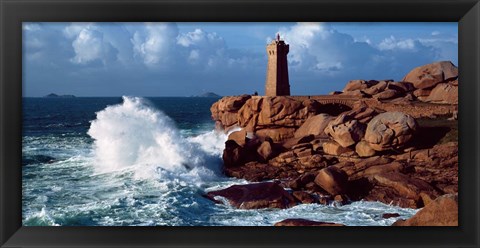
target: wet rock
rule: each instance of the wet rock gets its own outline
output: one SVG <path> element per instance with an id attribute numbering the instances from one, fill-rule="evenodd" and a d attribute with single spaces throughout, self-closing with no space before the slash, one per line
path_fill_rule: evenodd
<path id="1" fill-rule="evenodd" d="M 244 159 L 245 153 L 245 151 L 243 147 L 239 145 L 233 140 L 227 140 L 225 143 L 225 148 L 223 152 L 223 156 L 222 156 L 225 168 L 226 167 L 233 167 L 242 165 L 245 161 Z"/>
<path id="2" fill-rule="evenodd" d="M 284 220 L 283 220 L 274 224 L 274 226 L 344 226 L 343 224 L 339 224 L 327 222 L 323 222 L 315 221 L 304 219 L 286 219 Z"/>
<path id="3" fill-rule="evenodd" d="M 275 208 L 280 208 L 282 209 L 291 207 L 295 205 L 295 199 L 290 194 L 277 184 L 272 182 L 264 182 L 266 183 L 261 183 L 241 185 L 234 185 L 222 190 L 212 191 L 207 193 L 208 196 L 214 198 L 218 196 L 226 198 L 231 205 L 237 208 L 246 209 Z"/>
<path id="4" fill-rule="evenodd" d="M 383 220 L 384 219 L 393 218 L 400 217 L 400 214 L 396 213 L 386 213 L 382 215 Z"/>
<path id="5" fill-rule="evenodd" d="M 315 203 L 316 201 L 316 199 L 308 193 L 304 191 L 294 191 L 292 194 L 294 198 L 298 200 L 300 203 L 304 204 L 308 204 Z"/>
<path id="6" fill-rule="evenodd" d="M 289 187 L 294 190 L 298 190 L 304 188 L 305 188 L 306 185 L 314 181 L 317 174 L 318 173 L 314 173 L 310 172 L 312 173 L 305 173 L 293 180 L 288 183 Z"/>

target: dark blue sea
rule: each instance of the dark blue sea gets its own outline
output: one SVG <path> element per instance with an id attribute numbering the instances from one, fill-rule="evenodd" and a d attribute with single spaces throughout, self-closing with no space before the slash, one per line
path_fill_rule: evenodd
<path id="1" fill-rule="evenodd" d="M 22 174 L 23 196 L 22 218 L 24 226 L 224 226 L 268 226 L 287 218 L 301 218 L 354 225 L 390 225 L 398 218 L 382 219 L 381 214 L 389 212 L 399 213 L 401 218 L 408 218 L 417 211 L 374 202 L 359 202 L 342 206 L 336 205 L 304 204 L 288 209 L 239 210 L 228 205 L 216 204 L 202 196 L 205 192 L 247 182 L 243 180 L 228 178 L 221 173 L 222 161 L 221 157 L 227 134 L 214 132 L 214 124 L 210 116 L 210 106 L 219 98 L 175 97 L 141 98 L 137 97 L 119 97 L 97 98 L 78 97 L 74 98 L 23 98 Z"/>

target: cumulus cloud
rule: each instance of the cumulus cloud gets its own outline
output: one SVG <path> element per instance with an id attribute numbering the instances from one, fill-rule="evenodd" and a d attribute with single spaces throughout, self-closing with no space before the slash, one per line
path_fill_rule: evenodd
<path id="1" fill-rule="evenodd" d="M 381 50 L 392 50 L 396 49 L 407 50 L 412 50 L 416 48 L 420 43 L 419 42 L 412 39 L 398 40 L 393 36 L 391 36 L 381 41 L 378 47 Z"/>
<path id="2" fill-rule="evenodd" d="M 378 52 L 365 41 L 356 41 L 352 36 L 345 34 L 339 32 L 326 23 L 299 23 L 289 28 L 279 30 L 280 34 L 284 37 L 285 41 L 290 44 L 290 54 L 289 59 L 292 69 L 302 71 L 308 70 L 328 75 L 334 75 L 339 73 L 343 70 L 350 70 L 354 67 L 358 67 L 363 65 L 362 61 L 369 60 Z"/>
<path id="3" fill-rule="evenodd" d="M 100 28 L 93 24 L 77 24 L 68 25 L 64 30 L 65 37 L 69 39 L 73 39 L 72 44 L 71 44 L 76 55 L 69 60 L 73 63 L 83 65 L 98 61 L 100 61 L 104 64 L 115 61 L 118 51 L 110 42 L 104 39 L 104 35 Z"/>
<path id="4" fill-rule="evenodd" d="M 131 41 L 133 45 L 134 56 L 141 58 L 146 66 L 152 66 L 161 65 L 166 66 L 171 59 L 175 49 L 175 40 L 178 35 L 178 28 L 175 24 L 169 23 L 146 23 L 144 28 L 134 32 Z"/>

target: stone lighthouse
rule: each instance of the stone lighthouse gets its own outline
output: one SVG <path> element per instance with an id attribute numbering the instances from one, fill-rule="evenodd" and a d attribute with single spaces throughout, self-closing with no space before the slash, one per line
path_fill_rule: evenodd
<path id="1" fill-rule="evenodd" d="M 290 89 L 288 73 L 287 56 L 289 49 L 289 45 L 280 39 L 280 35 L 277 34 L 276 40 L 272 41 L 266 48 L 268 56 L 267 74 L 266 78 L 265 95 L 268 96 L 290 96 Z"/>

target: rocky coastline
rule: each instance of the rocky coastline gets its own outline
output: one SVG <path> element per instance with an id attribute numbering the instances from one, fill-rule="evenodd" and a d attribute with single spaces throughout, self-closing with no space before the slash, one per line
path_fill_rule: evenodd
<path id="1" fill-rule="evenodd" d="M 232 206 L 245 209 L 266 208 L 288 208 L 298 204 L 348 204 L 355 201 L 376 201 L 408 208 L 424 208 L 417 213 L 421 215 L 429 211 L 443 211 L 450 214 L 446 225 L 455 225 L 455 216 L 458 188 L 458 130 L 457 126 L 458 94 L 458 69 L 451 62 L 443 61 L 414 68 L 399 83 L 392 80 L 353 80 L 347 83 L 343 90 L 326 96 L 277 96 L 273 97 L 244 95 L 224 97 L 212 105 L 211 112 L 216 124 L 216 129 L 229 134 L 223 154 L 224 172 L 227 176 L 245 179 L 253 183 L 244 185 L 235 185 L 225 189 L 208 192 L 207 197 L 215 201 L 220 196 L 226 199 Z M 415 216 L 410 220 L 398 221 L 393 225 L 432 225 L 438 217 L 427 214 L 427 219 Z M 326 223 L 300 219 L 289 219 L 275 225 L 280 226 L 305 225 L 314 226 L 337 225 L 333 223 Z M 395 216 L 395 213 L 386 213 L 386 216 Z"/>

